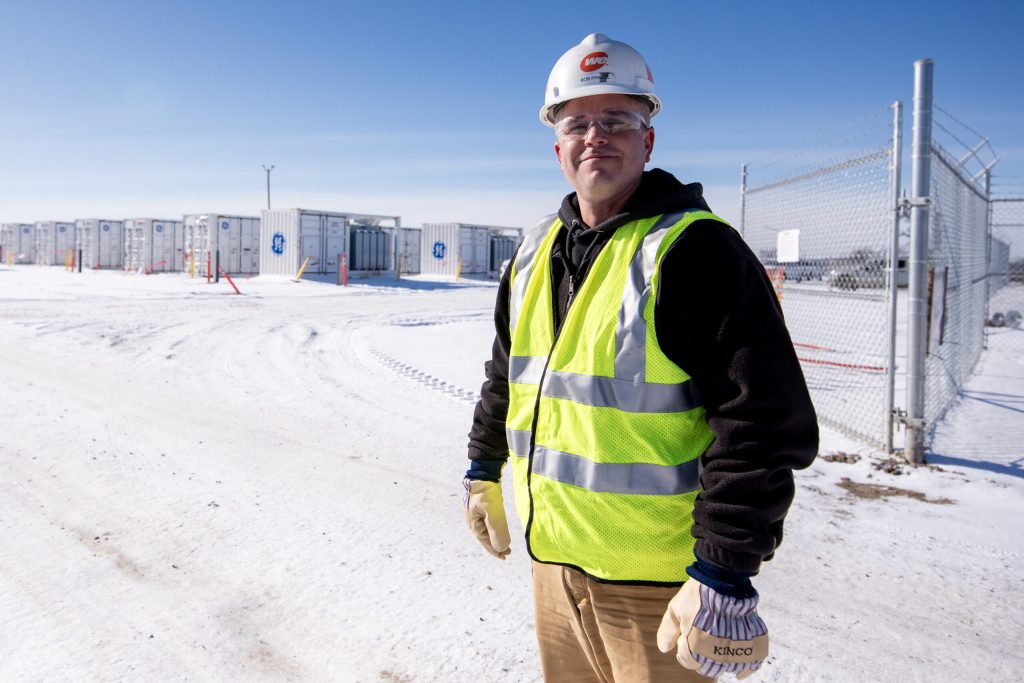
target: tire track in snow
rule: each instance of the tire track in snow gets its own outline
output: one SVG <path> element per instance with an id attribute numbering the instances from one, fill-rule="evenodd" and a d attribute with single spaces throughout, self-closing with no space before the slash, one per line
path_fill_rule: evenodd
<path id="1" fill-rule="evenodd" d="M 444 316 L 396 316 L 380 321 L 382 324 L 400 327 L 428 327 L 478 321 L 482 319 L 490 319 L 493 315 L 493 311 L 489 310 L 478 311 Z"/>
<path id="2" fill-rule="evenodd" d="M 397 359 L 371 343 L 368 346 L 367 352 L 375 361 L 398 375 L 423 385 L 460 403 L 475 404 L 479 397 L 478 392 L 469 390 L 435 376 L 415 366 Z M 475 322 L 492 317 L 493 313 L 489 308 L 454 314 L 420 315 L 397 314 L 376 320 L 376 324 L 385 327 L 432 327 Z"/>
<path id="3" fill-rule="evenodd" d="M 429 374 L 411 365 L 401 362 L 375 347 L 370 347 L 369 354 L 382 365 L 392 371 L 402 376 L 422 384 L 435 391 L 460 402 L 475 404 L 478 398 L 477 393 L 465 389 Z"/>

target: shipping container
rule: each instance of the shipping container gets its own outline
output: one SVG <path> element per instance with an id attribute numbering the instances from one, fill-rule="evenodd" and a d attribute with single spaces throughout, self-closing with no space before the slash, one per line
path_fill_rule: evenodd
<path id="1" fill-rule="evenodd" d="M 400 258 L 399 265 L 401 274 L 417 274 L 421 272 L 421 241 L 422 229 L 407 227 L 399 230 L 400 242 L 397 250 Z"/>
<path id="2" fill-rule="evenodd" d="M 75 227 L 74 222 L 44 221 L 35 223 L 35 262 L 41 265 L 63 265 L 75 248 Z"/>
<path id="3" fill-rule="evenodd" d="M 197 276 L 215 276 L 218 264 L 225 273 L 249 275 L 259 273 L 260 217 L 242 216 L 209 213 L 185 215 L 183 219 L 183 252 L 181 269 Z"/>
<path id="4" fill-rule="evenodd" d="M 183 221 L 170 219 L 137 218 L 125 220 L 124 239 L 124 267 L 126 271 L 162 272 L 181 271 L 184 263 L 184 240 Z"/>
<path id="5" fill-rule="evenodd" d="M 347 270 L 355 274 L 370 274 L 390 269 L 394 259 L 393 242 L 389 234 L 400 227 L 400 217 L 311 210 L 295 208 L 263 210 L 260 241 L 262 245 L 259 271 L 261 275 L 296 276 L 308 257 L 305 274 L 337 274 L 339 266 L 339 258 L 345 257 Z"/>
<path id="6" fill-rule="evenodd" d="M 515 228 L 459 223 L 428 223 L 423 226 L 421 241 L 421 272 L 425 274 L 454 276 L 459 275 L 488 275 L 496 273 L 500 267 L 500 261 L 494 262 L 494 256 L 506 253 L 510 256 L 521 239 L 521 229 Z"/>
<path id="7" fill-rule="evenodd" d="M 0 245 L 3 251 L 2 256 L 4 264 L 33 263 L 35 259 L 35 228 L 34 224 L 10 223 L 0 225 Z"/>
<path id="8" fill-rule="evenodd" d="M 124 222 L 120 220 L 104 219 L 80 219 L 75 222 L 76 249 L 81 253 L 81 263 L 82 267 L 97 269 L 121 268 L 123 263 L 123 240 Z"/>

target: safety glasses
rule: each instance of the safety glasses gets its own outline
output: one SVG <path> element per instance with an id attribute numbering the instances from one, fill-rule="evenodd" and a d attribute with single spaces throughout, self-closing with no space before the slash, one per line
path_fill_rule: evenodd
<path id="1" fill-rule="evenodd" d="M 560 140 L 567 141 L 583 140 L 592 126 L 597 126 L 600 131 L 608 135 L 618 135 L 628 131 L 649 128 L 643 116 L 635 112 L 627 111 L 606 111 L 596 115 L 584 115 L 567 117 L 556 123 L 555 129 L 556 135 Z"/>

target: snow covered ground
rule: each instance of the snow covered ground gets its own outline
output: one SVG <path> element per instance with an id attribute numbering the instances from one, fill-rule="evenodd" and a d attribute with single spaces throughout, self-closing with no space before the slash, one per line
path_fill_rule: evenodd
<path id="1" fill-rule="evenodd" d="M 460 505 L 466 434 L 490 343 L 494 282 L 371 279 L 343 289 L 324 282 L 254 279 L 237 282 L 243 293 L 178 275 L 149 276 L 18 266 L 0 270 L 0 680 L 536 681 L 528 560 L 520 536 L 507 563 L 486 556 L 463 525 Z M 1020 680 L 1024 677 L 1024 550 L 1018 524 L 1024 510 L 1024 356 L 1001 349 L 996 335 L 976 377 L 936 431 L 932 468 L 900 468 L 869 449 L 824 429 L 820 459 L 798 477 L 799 487 L 782 548 L 755 581 L 772 637 L 772 656 L 757 681 L 929 681 Z"/>

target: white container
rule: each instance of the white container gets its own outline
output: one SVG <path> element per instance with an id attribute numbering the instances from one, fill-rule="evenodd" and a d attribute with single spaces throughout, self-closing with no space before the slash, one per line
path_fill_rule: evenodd
<path id="1" fill-rule="evenodd" d="M 123 265 L 123 236 L 124 222 L 120 220 L 102 219 L 80 219 L 75 222 L 76 249 L 81 253 L 81 263 L 83 267 L 96 269 L 119 268 Z"/>
<path id="2" fill-rule="evenodd" d="M 220 269 L 229 274 L 254 274 L 259 272 L 260 218 L 249 216 L 236 216 L 213 213 L 185 215 L 183 221 L 183 249 L 182 270 L 203 277 L 214 276 L 218 265 L 218 254 Z"/>
<path id="3" fill-rule="evenodd" d="M 53 265 L 64 264 L 69 255 L 75 248 L 75 226 L 73 222 L 45 221 L 35 223 L 35 260 L 38 265 Z"/>
<path id="4" fill-rule="evenodd" d="M 278 275 L 295 277 L 307 258 L 306 274 L 337 274 L 339 266 L 339 256 L 346 257 L 348 271 L 359 274 L 352 266 L 352 241 L 355 236 L 358 248 L 369 247 L 369 242 L 363 238 L 367 228 L 393 231 L 400 227 L 400 217 L 357 214 L 294 208 L 263 210 L 260 235 L 261 251 L 259 271 L 261 275 Z M 363 251 L 364 259 L 369 257 L 369 251 Z M 394 256 L 389 253 L 387 264 Z M 374 271 L 365 270 L 363 275 Z"/>
<path id="5" fill-rule="evenodd" d="M 12 244 L 17 238 L 15 227 L 16 224 L 11 224 L 5 223 L 0 225 L 0 261 L 3 264 L 13 263 L 12 251 L 16 251 L 16 249 L 12 249 Z"/>
<path id="6" fill-rule="evenodd" d="M 400 238 L 400 242 L 398 246 L 398 251 L 400 262 L 401 274 L 417 274 L 421 272 L 421 246 L 422 228 L 401 228 L 399 232 Z"/>
<path id="7" fill-rule="evenodd" d="M 138 218 L 125 220 L 124 239 L 124 267 L 125 271 L 162 272 L 180 271 L 184 260 L 184 245 L 183 222 L 179 220 L 170 220 L 146 218 Z"/>
<path id="8" fill-rule="evenodd" d="M 491 261 L 491 235 L 513 235 L 521 240 L 521 229 L 513 228 L 461 223 L 425 223 L 421 240 L 421 272 L 425 274 L 450 276 L 463 275 L 485 275 L 496 271 L 499 264 L 492 268 Z"/>
<path id="9" fill-rule="evenodd" d="M 4 264 L 27 263 L 33 263 L 35 259 L 35 228 L 34 224 L 9 223 L 0 225 L 0 245 L 3 249 L 3 260 Z"/>

